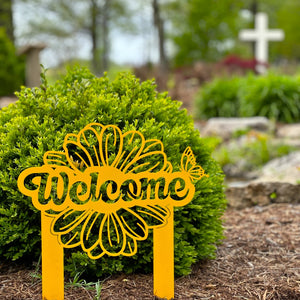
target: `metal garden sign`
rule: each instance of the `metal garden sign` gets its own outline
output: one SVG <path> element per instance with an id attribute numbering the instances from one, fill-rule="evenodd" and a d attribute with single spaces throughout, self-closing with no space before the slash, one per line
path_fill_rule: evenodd
<path id="1" fill-rule="evenodd" d="M 174 172 L 171 164 L 167 159 L 162 142 L 156 139 L 146 140 L 141 132 L 135 131 L 122 132 L 117 126 L 94 123 L 88 125 L 77 134 L 68 134 L 65 138 L 62 152 L 49 151 L 44 154 L 44 165 L 23 170 L 18 179 L 18 187 L 23 194 L 32 198 L 33 205 L 41 211 L 42 253 L 42 277 L 43 299 L 52 300 L 62 300 L 64 296 L 64 274 L 63 249 L 81 246 L 91 259 L 100 259 L 103 255 L 116 256 L 132 256 L 138 251 L 138 242 L 147 239 L 149 230 L 153 228 L 153 255 L 154 293 L 157 297 L 170 299 L 174 297 L 174 261 L 173 206 L 185 206 L 192 200 L 195 191 L 194 182 L 205 176 L 204 171 L 196 162 L 192 150 L 188 147 L 182 155 L 180 171 Z"/>

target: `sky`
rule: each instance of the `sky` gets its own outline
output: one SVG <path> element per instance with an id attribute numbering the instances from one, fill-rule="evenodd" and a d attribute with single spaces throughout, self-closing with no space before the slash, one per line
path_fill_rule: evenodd
<path id="1" fill-rule="evenodd" d="M 141 65 L 149 61 L 156 62 L 158 61 L 158 54 L 155 45 L 156 42 L 154 37 L 146 40 L 143 37 L 139 36 L 126 35 L 115 32 L 112 36 L 110 59 L 114 62 L 121 65 L 134 65 L 136 66 Z M 56 45 L 50 46 L 54 43 L 48 43 L 49 47 L 47 47 L 42 51 L 40 56 L 41 62 L 46 68 L 53 67 L 63 61 L 73 56 L 74 57 L 85 59 L 89 59 L 91 52 L 91 41 L 85 37 L 81 36 L 82 37 L 74 37 L 73 42 L 67 43 L 64 47 L 54 46 Z M 64 49 L 68 49 L 65 52 Z"/>

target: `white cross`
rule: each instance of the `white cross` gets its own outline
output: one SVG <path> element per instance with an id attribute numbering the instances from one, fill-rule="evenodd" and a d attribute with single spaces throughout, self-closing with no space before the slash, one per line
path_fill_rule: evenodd
<path id="1" fill-rule="evenodd" d="M 256 42 L 255 45 L 255 57 L 258 62 L 264 63 L 268 63 L 268 41 L 280 41 L 284 39 L 284 32 L 279 29 L 268 30 L 268 16 L 264 13 L 258 13 L 255 17 L 255 30 L 248 29 L 240 31 L 239 35 L 239 39 L 243 41 L 252 41 Z M 264 73 L 266 68 L 262 65 L 258 65 L 256 70 L 260 73 Z"/>

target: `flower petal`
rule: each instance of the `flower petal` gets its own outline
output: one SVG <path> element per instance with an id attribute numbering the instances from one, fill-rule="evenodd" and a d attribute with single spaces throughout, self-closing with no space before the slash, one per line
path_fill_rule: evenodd
<path id="1" fill-rule="evenodd" d="M 51 231 L 54 234 L 66 234 L 73 230 L 74 229 L 84 221 L 89 215 L 90 211 L 78 211 L 73 209 L 67 208 L 56 216 L 52 224 Z"/>
<path id="2" fill-rule="evenodd" d="M 173 172 L 173 168 L 172 164 L 168 161 L 164 170 L 164 171 L 168 173 L 172 173 Z"/>
<path id="3" fill-rule="evenodd" d="M 144 147 L 145 140 L 143 135 L 139 132 L 135 131 L 127 131 L 123 136 L 123 147 L 121 155 L 119 156 L 119 160 L 116 165 L 121 171 L 126 168 L 128 164 L 129 164 L 138 157 L 141 153 Z"/>
<path id="4" fill-rule="evenodd" d="M 102 257 L 105 253 L 101 247 L 100 244 L 97 244 L 94 248 L 90 249 L 87 253 L 90 258 L 93 259 L 98 259 Z"/>
<path id="5" fill-rule="evenodd" d="M 126 235 L 126 246 L 122 254 L 125 256 L 132 256 L 136 254 L 137 250 L 137 243 L 136 239 L 131 238 L 129 235 Z"/>
<path id="6" fill-rule="evenodd" d="M 152 172 L 158 172 L 167 168 L 167 158 L 165 152 L 164 154 L 163 145 L 161 141 L 154 139 L 145 141 L 144 147 L 142 151 L 139 156 L 135 158 L 132 162 L 128 164 L 124 170 L 124 172 L 129 173 L 138 173 L 147 171 Z"/>
<path id="7" fill-rule="evenodd" d="M 47 165 L 65 166 L 69 165 L 67 160 L 66 155 L 64 152 L 52 151 L 46 151 L 43 157 L 44 164 Z"/>
<path id="8" fill-rule="evenodd" d="M 68 134 L 65 138 L 64 144 L 63 146 L 69 163 L 73 169 L 82 172 L 87 168 L 91 166 L 93 166 L 93 160 L 88 150 L 83 146 L 81 144 L 77 139 L 77 136 L 72 134 Z"/>
<path id="9" fill-rule="evenodd" d="M 79 212 L 69 208 L 68 208 L 63 211 L 59 213 L 49 212 L 49 215 L 53 216 L 54 219 L 51 225 L 51 233 L 58 236 L 59 243 L 64 245 L 64 247 L 69 248 L 77 246 L 80 244 L 80 229 L 81 231 L 80 225 L 84 220 L 88 216 L 89 212 Z"/>
<path id="10" fill-rule="evenodd" d="M 104 166 L 114 166 L 118 163 L 121 153 L 123 146 L 123 139 L 121 131 L 117 126 L 112 125 L 108 125 L 108 126 L 103 127 L 99 137 L 100 145 L 100 159 Z"/>
<path id="11" fill-rule="evenodd" d="M 101 248 L 109 255 L 116 256 L 120 255 L 125 248 L 126 244 L 126 238 L 125 233 L 121 225 L 120 221 L 118 217 L 115 213 L 106 214 L 101 224 L 99 235 Z"/>
<path id="12" fill-rule="evenodd" d="M 116 213 L 119 217 L 122 223 L 123 228 L 126 230 L 126 234 L 135 239 L 139 240 L 143 240 L 147 238 L 148 234 L 148 230 L 147 225 L 143 219 L 137 213 L 132 210 L 128 208 L 124 209 L 125 208 L 120 208 Z"/>
<path id="13" fill-rule="evenodd" d="M 92 251 L 98 244 L 99 246 L 99 233 L 102 221 L 103 221 L 104 215 L 104 214 L 99 212 L 93 211 L 86 220 L 81 231 L 81 237 L 82 247 L 84 251 Z"/>
<path id="14" fill-rule="evenodd" d="M 58 237 L 60 245 L 61 244 L 66 248 L 72 248 L 80 245 L 81 242 L 80 237 L 80 232 L 81 230 L 79 226 L 78 226 L 71 231 L 65 234 L 60 234 Z"/>
<path id="15" fill-rule="evenodd" d="M 79 133 L 78 137 L 78 141 L 83 148 L 88 152 L 91 160 L 91 166 L 99 166 L 103 165 L 100 160 L 100 152 L 99 154 L 100 148 L 99 144 L 100 142 L 100 137 L 98 132 L 95 128 L 91 126 L 87 126 Z M 103 126 L 99 124 L 99 128 L 103 128 Z"/>
<path id="16" fill-rule="evenodd" d="M 165 225 L 170 214 L 169 210 L 166 208 L 158 205 L 150 206 L 152 205 L 148 205 L 144 206 L 136 206 L 130 209 L 133 211 L 141 217 L 150 229 L 156 226 L 158 226 Z"/>

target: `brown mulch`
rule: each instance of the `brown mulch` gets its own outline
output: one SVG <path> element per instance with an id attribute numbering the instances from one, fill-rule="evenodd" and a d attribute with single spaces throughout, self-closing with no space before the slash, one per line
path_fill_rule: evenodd
<path id="1" fill-rule="evenodd" d="M 234 299 L 285 300 L 293 300 L 300 299 L 300 204 L 273 204 L 265 207 L 254 207 L 241 210 L 228 210 L 224 217 L 227 238 L 222 245 L 218 247 L 217 259 L 196 265 L 193 270 L 191 275 L 175 279 L 175 299 L 211 299 L 230 300 Z M 0 300 L 29 300 L 41 299 L 41 280 L 32 276 L 33 271 L 10 265 L 0 265 Z M 152 292 L 152 275 L 135 275 L 125 276 L 109 278 L 103 282 L 101 293 L 101 300 L 141 300 L 154 299 Z M 83 287 L 71 287 L 65 286 L 65 300 L 84 300 L 95 299 L 95 290 L 89 290 Z"/>

